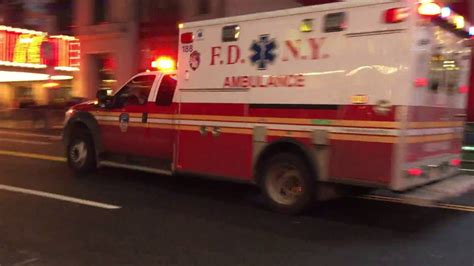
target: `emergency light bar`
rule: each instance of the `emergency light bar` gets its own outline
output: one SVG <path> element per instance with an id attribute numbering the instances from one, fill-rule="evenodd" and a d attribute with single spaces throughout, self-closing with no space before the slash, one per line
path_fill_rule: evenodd
<path id="1" fill-rule="evenodd" d="M 436 3 L 429 1 L 424 1 L 420 3 L 418 8 L 418 12 L 420 15 L 432 17 L 430 16 L 437 16 L 442 14 L 442 9 L 440 5 Z"/>
<path id="2" fill-rule="evenodd" d="M 474 27 L 471 27 L 466 21 L 464 17 L 460 15 L 453 12 L 451 8 L 442 5 L 437 3 L 433 0 L 420 0 L 418 6 L 417 10 L 418 14 L 427 19 L 432 20 L 438 20 L 447 25 L 454 28 L 454 29 L 465 33 L 470 36 L 474 36 Z M 394 21 L 390 23 L 395 23 Z"/>

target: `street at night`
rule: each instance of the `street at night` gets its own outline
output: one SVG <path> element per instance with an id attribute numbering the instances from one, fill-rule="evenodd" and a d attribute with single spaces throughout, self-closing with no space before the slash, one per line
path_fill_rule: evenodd
<path id="1" fill-rule="evenodd" d="M 0 266 L 87 266 L 91 265 L 240 266 L 474 266 L 474 0 L 4 0 L 0 2 Z"/>
<path id="2" fill-rule="evenodd" d="M 448 204 L 430 208 L 392 202 L 387 198 L 383 201 L 357 198 L 357 194 L 347 196 L 317 205 L 304 215 L 298 216 L 280 215 L 263 209 L 258 191 L 251 186 L 182 176 L 168 177 L 132 171 L 105 168 L 94 174 L 77 178 L 67 167 L 63 158 L 63 148 L 57 132 L 35 132 L 2 130 L 0 148 L 0 232 L 0 266 L 17 265 L 317 265 L 445 265 L 472 266 L 473 260 L 474 191 L 452 200 Z"/>

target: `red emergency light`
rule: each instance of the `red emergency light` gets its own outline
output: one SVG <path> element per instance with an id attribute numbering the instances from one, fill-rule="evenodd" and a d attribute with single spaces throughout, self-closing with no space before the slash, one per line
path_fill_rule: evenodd
<path id="1" fill-rule="evenodd" d="M 409 10 L 406 8 L 393 8 L 386 11 L 385 14 L 384 18 L 386 23 L 399 23 L 404 21 L 408 18 L 409 14 Z"/>
<path id="2" fill-rule="evenodd" d="M 188 44 L 193 43 L 194 39 L 194 34 L 191 32 L 187 32 L 182 34 L 181 35 L 181 43 L 184 44 Z"/>
<path id="3" fill-rule="evenodd" d="M 152 63 L 152 67 L 155 68 L 160 71 L 164 72 L 168 72 L 176 70 L 176 62 L 173 58 L 166 56 L 162 56 L 153 61 Z"/>

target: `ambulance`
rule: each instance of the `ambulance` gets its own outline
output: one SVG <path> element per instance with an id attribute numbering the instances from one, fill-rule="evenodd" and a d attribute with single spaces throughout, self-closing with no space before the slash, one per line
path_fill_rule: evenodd
<path id="1" fill-rule="evenodd" d="M 132 77 L 124 86 L 112 95 L 99 91 L 97 101 L 78 105 L 69 110 L 64 134 L 67 157 L 70 167 L 78 173 L 86 173 L 102 166 L 118 167 L 168 175 L 191 174 L 259 185 L 270 209 L 287 213 L 297 213 L 306 209 L 317 195 L 319 187 L 330 184 L 341 184 L 404 191 L 456 176 L 461 160 L 461 150 L 471 58 L 471 39 L 474 29 L 465 19 L 439 3 L 427 0 L 372 0 L 343 2 L 181 24 L 177 71 L 144 72 Z"/>

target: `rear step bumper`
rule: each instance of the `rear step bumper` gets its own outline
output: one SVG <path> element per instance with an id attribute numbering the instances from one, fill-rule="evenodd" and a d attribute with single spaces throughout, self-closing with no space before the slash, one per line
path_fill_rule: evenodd
<path id="1" fill-rule="evenodd" d="M 474 176 L 466 175 L 460 175 L 445 179 L 440 181 L 398 194 L 400 198 L 408 200 L 417 205 L 428 206 L 433 205 L 438 202 L 448 198 L 452 198 L 460 196 L 474 189 Z"/>

